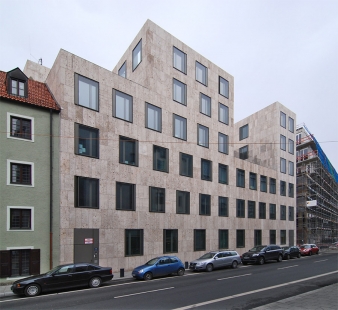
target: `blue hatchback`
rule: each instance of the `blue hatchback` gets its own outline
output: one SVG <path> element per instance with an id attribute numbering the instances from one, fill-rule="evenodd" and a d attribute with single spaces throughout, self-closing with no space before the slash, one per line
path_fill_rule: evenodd
<path id="1" fill-rule="evenodd" d="M 180 276 L 183 276 L 185 272 L 184 266 L 180 259 L 175 256 L 163 256 L 157 257 L 152 259 L 145 264 L 137 267 L 132 271 L 132 277 L 139 279 L 150 280 L 154 277 L 159 277 L 169 275 L 175 273 Z"/>

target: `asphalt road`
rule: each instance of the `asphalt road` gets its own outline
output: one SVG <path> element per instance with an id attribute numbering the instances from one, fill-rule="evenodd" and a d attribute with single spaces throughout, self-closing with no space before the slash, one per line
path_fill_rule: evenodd
<path id="1" fill-rule="evenodd" d="M 147 309 L 188 309 L 194 307 L 201 309 L 249 309 L 312 290 L 327 285 L 338 282 L 338 254 L 321 254 L 299 259 L 293 259 L 279 263 L 271 262 L 261 266 L 256 265 L 240 266 L 236 269 L 228 269 L 216 270 L 210 273 L 202 272 L 197 273 L 187 272 L 185 276 L 181 277 L 174 276 L 146 281 L 138 281 L 131 279 L 113 281 L 97 289 L 82 289 L 43 295 L 31 298 L 19 297 L 17 296 L 1 300 L 0 309 Z"/>

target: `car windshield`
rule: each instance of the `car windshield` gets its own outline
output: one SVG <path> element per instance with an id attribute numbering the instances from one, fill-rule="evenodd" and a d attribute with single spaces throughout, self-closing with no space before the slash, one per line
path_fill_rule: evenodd
<path id="1" fill-rule="evenodd" d="M 217 252 L 211 252 L 207 253 L 201 256 L 200 259 L 208 259 L 213 258 L 216 253 Z"/>
<path id="2" fill-rule="evenodd" d="M 145 265 L 153 265 L 160 259 L 157 257 L 155 258 L 154 258 L 148 261 Z"/>
<path id="3" fill-rule="evenodd" d="M 306 249 L 310 248 L 310 245 L 302 245 L 301 248 L 304 249 L 305 248 Z"/>
<path id="4" fill-rule="evenodd" d="M 262 250 L 266 247 L 264 246 L 255 246 L 257 247 L 253 247 L 253 248 L 248 251 L 250 252 L 257 252 Z"/>
<path id="5" fill-rule="evenodd" d="M 46 275 L 51 275 L 52 274 L 61 268 L 61 266 L 56 266 L 58 267 L 55 267 L 46 273 Z"/>

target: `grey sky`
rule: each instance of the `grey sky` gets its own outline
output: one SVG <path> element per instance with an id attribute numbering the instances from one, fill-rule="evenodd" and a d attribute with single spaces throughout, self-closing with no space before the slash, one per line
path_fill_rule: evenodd
<path id="1" fill-rule="evenodd" d="M 235 122 L 257 111 L 274 102 L 279 101 L 297 114 L 297 124 L 305 123 L 311 132 L 317 139 L 336 170 L 338 170 L 338 15 L 338 0 L 302 1 L 258 0 L 254 1 L 180 0 L 165 1 L 159 0 L 123 0 L 118 1 L 84 0 L 53 1 L 23 0 L 12 1 L 0 0 L 0 30 L 1 34 L 0 55 L 0 70 L 8 71 L 16 67 L 23 69 L 27 59 L 37 62 L 39 58 L 43 58 L 43 65 L 51 67 L 60 47 L 111 71 L 147 19 L 151 20 L 235 77 Z"/>

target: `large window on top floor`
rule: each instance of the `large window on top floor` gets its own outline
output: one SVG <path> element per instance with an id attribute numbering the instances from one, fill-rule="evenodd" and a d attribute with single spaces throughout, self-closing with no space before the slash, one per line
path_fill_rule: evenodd
<path id="1" fill-rule="evenodd" d="M 212 161 L 210 161 L 205 159 L 201 159 L 201 179 L 204 180 L 208 181 L 212 181 Z"/>
<path id="2" fill-rule="evenodd" d="M 144 236 L 143 229 L 125 229 L 125 256 L 130 256 L 143 255 L 143 242 Z"/>
<path id="3" fill-rule="evenodd" d="M 218 215 L 222 217 L 228 217 L 228 197 L 225 197 L 219 196 L 218 199 L 219 210 Z"/>
<path id="4" fill-rule="evenodd" d="M 120 119 L 133 123 L 133 97 L 127 94 L 114 89 L 113 90 L 113 116 Z"/>
<path id="5" fill-rule="evenodd" d="M 219 77 L 219 94 L 227 98 L 229 98 L 229 82 L 225 79 L 220 76 Z"/>
<path id="6" fill-rule="evenodd" d="M 75 147 L 74 145 L 75 154 L 85 156 L 96 158 L 99 158 L 99 131 L 98 129 L 83 125 L 75 123 L 74 122 L 75 132 Z"/>
<path id="7" fill-rule="evenodd" d="M 249 135 L 249 125 L 247 124 L 239 128 L 239 140 L 242 140 L 248 137 Z"/>
<path id="8" fill-rule="evenodd" d="M 146 103 L 146 127 L 153 130 L 160 132 L 162 131 L 162 109 L 149 103 Z"/>
<path id="9" fill-rule="evenodd" d="M 222 134 L 223 133 L 218 133 L 218 151 L 225 154 L 228 154 L 228 144 L 229 146 L 228 139 L 228 135 Z"/>
<path id="10" fill-rule="evenodd" d="M 290 117 L 288 119 L 288 128 L 290 132 L 294 133 L 294 119 Z"/>
<path id="11" fill-rule="evenodd" d="M 136 209 L 136 186 L 135 184 L 119 182 L 116 182 L 116 210 L 120 210 L 133 211 Z"/>
<path id="12" fill-rule="evenodd" d="M 75 104 L 84 107 L 97 111 L 99 110 L 99 83 L 95 81 L 75 73 Z"/>
<path id="13" fill-rule="evenodd" d="M 138 141 L 127 137 L 119 136 L 119 162 L 125 164 L 129 165 L 138 166 Z"/>
<path id="14" fill-rule="evenodd" d="M 177 253 L 178 251 L 178 229 L 164 229 L 163 232 L 163 253 Z"/>
<path id="15" fill-rule="evenodd" d="M 200 93 L 200 113 L 201 113 L 210 117 L 211 117 L 211 99 L 210 97 L 205 95 L 202 93 Z"/>
<path id="16" fill-rule="evenodd" d="M 202 215 L 211 215 L 211 195 L 203 194 L 199 194 L 199 214 Z"/>
<path id="17" fill-rule="evenodd" d="M 229 108 L 225 105 L 221 103 L 219 103 L 218 108 L 219 117 L 219 121 L 227 125 L 229 124 Z"/>
<path id="18" fill-rule="evenodd" d="M 134 71 L 141 62 L 142 60 L 142 39 L 141 39 L 136 46 L 132 52 L 132 70 Z"/>
<path id="19" fill-rule="evenodd" d="M 182 153 L 180 151 L 179 156 L 179 165 L 180 175 L 189 177 L 193 177 L 193 156 L 188 154 Z"/>
<path id="20" fill-rule="evenodd" d="M 169 172 L 169 149 L 154 145 L 153 148 L 153 170 L 155 170 L 165 172 Z"/>
<path id="21" fill-rule="evenodd" d="M 220 164 L 219 162 L 219 167 L 218 171 L 219 177 L 219 183 L 224 184 L 228 184 L 228 165 Z"/>
<path id="22" fill-rule="evenodd" d="M 27 82 L 16 79 L 11 78 L 11 94 L 13 95 L 22 96 L 20 97 L 24 97 L 28 96 L 26 94 L 25 87 L 26 89 L 26 83 Z"/>
<path id="23" fill-rule="evenodd" d="M 206 67 L 200 63 L 196 61 L 196 81 L 197 81 L 207 86 L 208 76 L 208 72 L 207 67 Z"/>
<path id="24" fill-rule="evenodd" d="M 280 125 L 285 128 L 286 128 L 286 114 L 282 112 L 280 112 Z"/>
<path id="25" fill-rule="evenodd" d="M 173 79 L 173 100 L 184 105 L 188 104 L 187 103 L 187 89 L 186 84 L 183 83 L 175 79 Z"/>
<path id="26" fill-rule="evenodd" d="M 209 128 L 205 126 L 199 124 L 197 125 L 198 133 L 198 145 L 208 148 L 209 146 Z"/>
<path id="27" fill-rule="evenodd" d="M 80 208 L 87 208 L 98 209 L 99 207 L 99 179 L 84 177 L 79 176 L 75 176 L 75 207 Z"/>
<path id="28" fill-rule="evenodd" d="M 165 189 L 163 188 L 153 187 L 149 187 L 149 211 L 152 212 L 157 212 L 164 213 L 165 211 Z"/>
<path id="29" fill-rule="evenodd" d="M 206 249 L 206 230 L 204 229 L 194 229 L 194 251 L 205 251 Z"/>
<path id="30" fill-rule="evenodd" d="M 184 140 L 187 140 L 187 119 L 183 117 L 173 114 L 173 136 L 176 138 Z"/>
<path id="31" fill-rule="evenodd" d="M 173 47 L 173 67 L 182 72 L 186 74 L 186 67 L 187 57 L 186 53 L 182 52 L 182 51 L 175 47 Z"/>
<path id="32" fill-rule="evenodd" d="M 24 139 L 25 140 L 34 141 L 34 118 L 30 117 L 13 114 L 7 112 L 7 137 L 10 138 Z"/>

